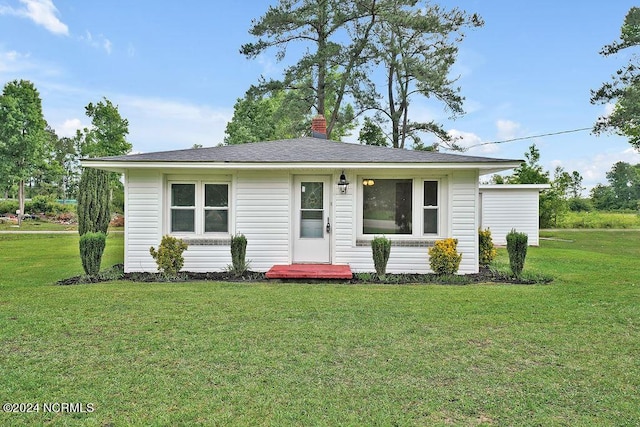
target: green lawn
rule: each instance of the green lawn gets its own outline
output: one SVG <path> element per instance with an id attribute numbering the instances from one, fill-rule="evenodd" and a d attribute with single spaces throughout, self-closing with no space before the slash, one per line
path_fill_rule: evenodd
<path id="1" fill-rule="evenodd" d="M 209 282 L 141 284 L 126 282 L 61 287 L 51 285 L 55 280 L 81 273 L 76 235 L 0 235 L 0 396 L 3 402 L 75 402 L 95 404 L 95 412 L 80 414 L 41 413 L 0 413 L 0 425 L 81 425 L 104 426 L 137 425 L 600 425 L 620 426 L 640 424 L 640 285 L 640 232 L 569 232 L 545 232 L 541 248 L 531 248 L 525 268 L 556 275 L 553 285 L 484 285 L 462 286 L 422 285 L 258 284 Z M 105 266 L 122 261 L 122 234 L 109 236 Z M 505 250 L 500 250 L 500 262 L 506 262 Z"/>
<path id="2" fill-rule="evenodd" d="M 558 221 L 557 228 L 584 229 L 640 229 L 640 213 L 607 212 L 596 211 L 590 212 L 566 212 Z"/>

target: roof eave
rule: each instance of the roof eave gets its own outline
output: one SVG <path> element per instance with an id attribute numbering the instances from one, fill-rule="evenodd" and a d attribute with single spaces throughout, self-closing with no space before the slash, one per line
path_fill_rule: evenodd
<path id="1" fill-rule="evenodd" d="M 285 162 L 190 162 L 172 161 L 168 162 L 152 161 L 122 161 L 92 160 L 88 159 L 80 162 L 83 167 L 94 168 L 117 172 L 122 172 L 128 169 L 230 169 L 251 170 L 302 169 L 308 168 L 327 169 L 451 169 L 479 169 L 482 174 L 494 173 L 518 167 L 520 162 L 508 161 L 486 162 L 434 162 L 430 163 L 410 162 L 391 162 L 387 163 L 377 162 L 362 163 L 354 162 Z"/>

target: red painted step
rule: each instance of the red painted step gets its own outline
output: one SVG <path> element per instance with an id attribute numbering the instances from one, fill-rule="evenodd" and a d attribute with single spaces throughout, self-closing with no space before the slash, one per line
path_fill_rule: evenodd
<path id="1" fill-rule="evenodd" d="M 311 279 L 352 279 L 352 273 L 350 267 L 347 265 L 313 264 L 293 264 L 291 265 L 275 265 L 266 273 L 266 277 L 270 279 L 300 279 L 304 278 Z"/>

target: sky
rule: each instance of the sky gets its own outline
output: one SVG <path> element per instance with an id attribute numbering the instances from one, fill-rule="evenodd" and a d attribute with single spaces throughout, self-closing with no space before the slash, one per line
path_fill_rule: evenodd
<path id="1" fill-rule="evenodd" d="M 234 104 L 260 76 L 279 79 L 287 61 L 297 60 L 293 53 L 280 63 L 272 50 L 251 61 L 238 53 L 241 45 L 255 40 L 248 32 L 252 20 L 260 17 L 278 0 L 246 0 L 241 2 L 197 1 L 169 2 L 147 1 L 0 0 L 0 85 L 19 78 L 32 81 L 40 92 L 45 118 L 60 136 L 70 136 L 90 124 L 83 107 L 106 97 L 119 107 L 120 114 L 129 121 L 129 139 L 135 153 L 189 148 L 196 144 L 213 147 L 223 141 L 226 124 L 232 117 Z M 442 0 L 436 3 L 447 9 L 456 7 L 481 16 L 485 22 L 484 27 L 467 31 L 452 72 L 465 98 L 465 115 L 452 120 L 441 104 L 427 100 L 414 100 L 411 106 L 415 120 L 438 120 L 454 136 L 461 136 L 467 154 L 520 160 L 533 142 L 540 149 L 542 166 L 549 171 L 558 166 L 580 172 L 588 189 L 607 180 L 605 174 L 617 160 L 640 164 L 640 156 L 623 137 L 612 135 L 593 136 L 589 130 L 495 144 L 482 144 L 592 127 L 597 117 L 611 111 L 612 105 L 590 105 L 590 94 L 631 58 L 632 51 L 605 58 L 598 53 L 604 45 L 618 39 L 624 17 L 634 3 L 626 0 L 572 2 L 553 0 L 527 1 L 499 0 Z M 346 141 L 357 141 L 357 130 Z"/>

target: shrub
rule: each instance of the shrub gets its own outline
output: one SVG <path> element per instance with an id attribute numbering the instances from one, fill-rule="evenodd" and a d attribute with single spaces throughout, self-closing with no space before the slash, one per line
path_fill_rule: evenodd
<path id="1" fill-rule="evenodd" d="M 506 235 L 507 245 L 507 249 L 511 271 L 516 277 L 520 277 L 523 269 L 527 252 L 528 240 L 527 234 L 519 232 L 513 229 Z"/>
<path id="2" fill-rule="evenodd" d="M 457 239 L 451 238 L 436 241 L 433 247 L 429 248 L 429 260 L 431 269 L 434 273 L 439 275 L 448 274 L 448 275 L 455 274 L 458 270 L 461 261 L 462 255 L 457 253 Z"/>
<path id="3" fill-rule="evenodd" d="M 375 269 L 378 276 L 383 280 L 384 280 L 386 273 L 386 269 L 388 261 L 390 255 L 391 245 L 391 241 L 383 236 L 384 237 L 376 237 L 371 241 L 372 253 Z"/>
<path id="4" fill-rule="evenodd" d="M 230 270 L 235 276 L 240 276 L 248 270 L 248 264 L 246 260 L 246 254 L 247 238 L 242 234 L 232 236 L 231 241 L 231 248 L 232 266 Z"/>
<path id="5" fill-rule="evenodd" d="M 485 230 L 479 230 L 479 264 L 483 267 L 487 267 L 496 258 L 497 252 L 495 248 L 492 239 L 491 232 L 488 228 Z"/>
<path id="6" fill-rule="evenodd" d="M 180 239 L 170 236 L 164 235 L 157 251 L 154 247 L 150 247 L 150 253 L 158 265 L 158 270 L 167 276 L 176 276 L 178 272 L 182 269 L 184 262 L 183 252 L 188 248 L 188 245 Z"/>
<path id="7" fill-rule="evenodd" d="M 77 205 L 78 227 L 80 235 L 90 232 L 107 232 L 110 219 L 110 211 L 109 172 L 90 168 L 85 168 L 82 173 L 79 185 Z"/>
<path id="8" fill-rule="evenodd" d="M 15 214 L 18 209 L 18 202 L 17 200 L 7 199 L 8 200 L 4 200 L 0 201 L 0 214 Z"/>
<path id="9" fill-rule="evenodd" d="M 80 252 L 83 268 L 87 275 L 94 276 L 98 274 L 100 270 L 101 261 L 106 243 L 106 234 L 101 232 L 93 233 L 92 231 L 81 236 L 79 242 Z"/>
<path id="10" fill-rule="evenodd" d="M 569 210 L 572 212 L 589 212 L 593 210 L 593 205 L 590 199 L 576 198 L 570 198 L 568 204 L 569 202 Z"/>

